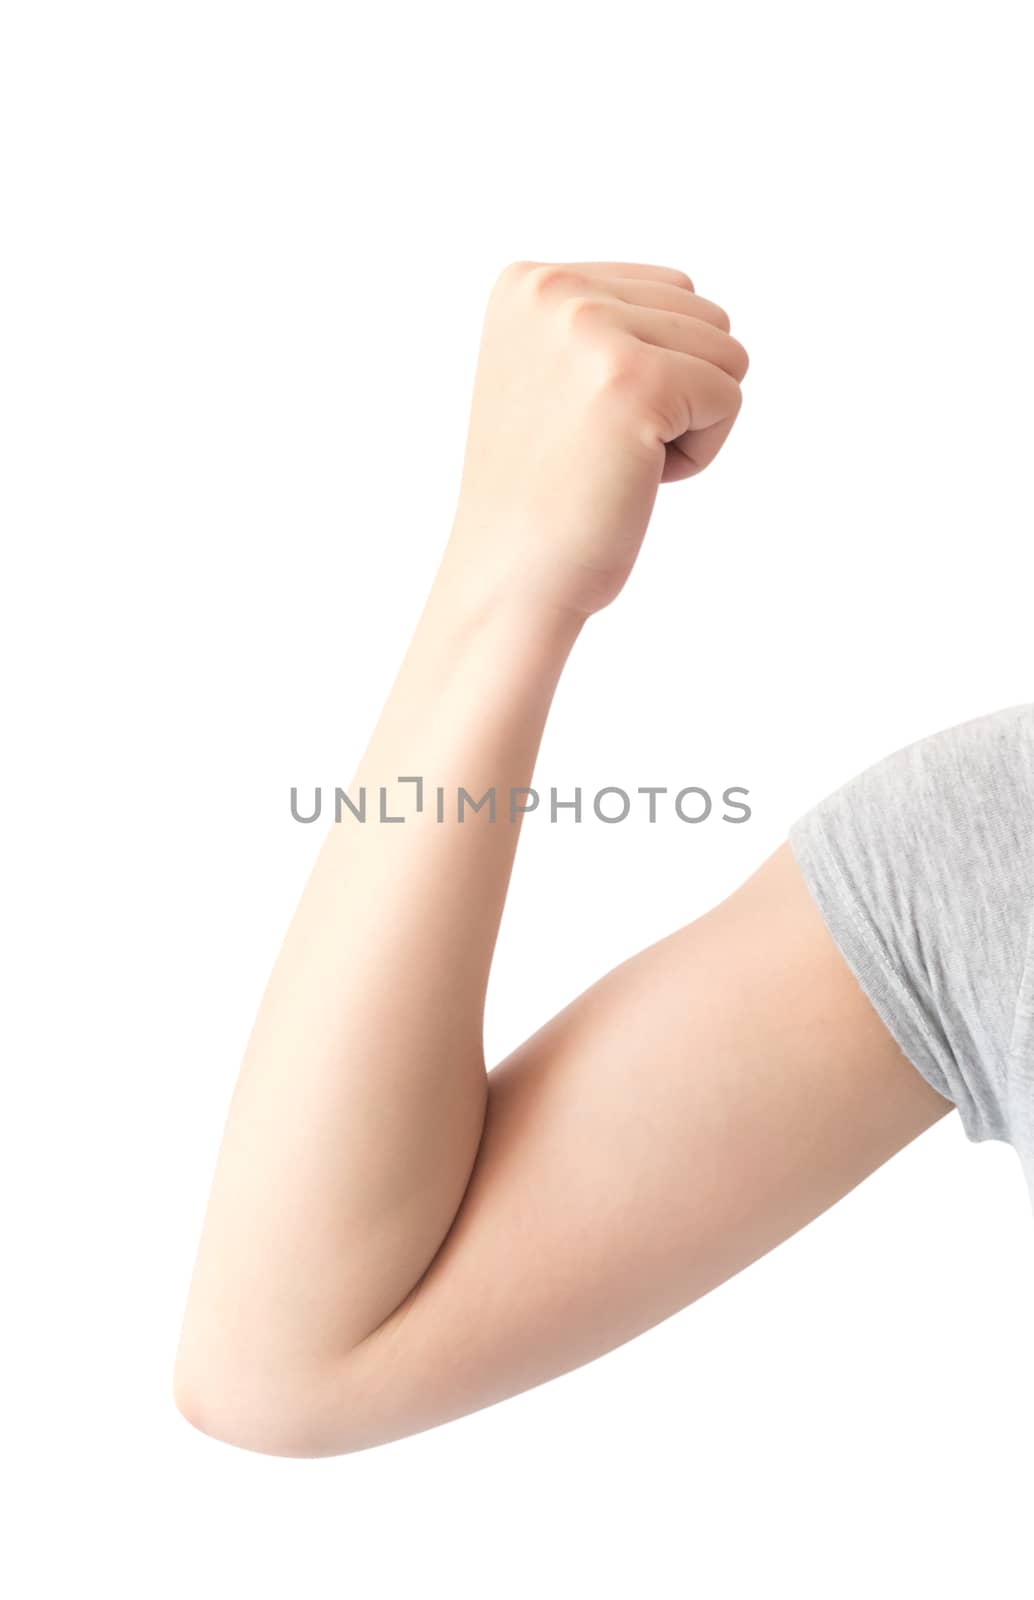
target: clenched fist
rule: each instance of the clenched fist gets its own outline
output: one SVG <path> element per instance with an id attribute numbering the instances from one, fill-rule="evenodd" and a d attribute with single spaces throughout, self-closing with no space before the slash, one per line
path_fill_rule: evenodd
<path id="1" fill-rule="evenodd" d="M 696 293 L 691 278 L 676 270 L 630 263 L 517 263 L 503 270 L 489 296 L 480 346 L 458 504 L 446 554 L 448 567 L 477 592 L 508 591 L 585 616 L 608 604 L 620 591 L 640 549 L 660 483 L 692 476 L 710 463 L 727 437 L 739 410 L 748 358 L 722 307 Z"/>

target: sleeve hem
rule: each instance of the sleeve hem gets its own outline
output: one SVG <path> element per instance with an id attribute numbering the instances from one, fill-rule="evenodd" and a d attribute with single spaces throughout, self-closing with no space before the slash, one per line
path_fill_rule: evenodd
<path id="1" fill-rule="evenodd" d="M 968 1140 L 975 1142 L 1006 1137 L 1001 1132 L 988 1126 L 957 1072 L 946 1070 L 943 1053 L 913 992 L 884 949 L 874 925 L 847 882 L 814 814 L 796 821 L 789 830 L 789 845 L 810 891 L 840 951 L 869 1000 L 907 1059 L 929 1085 L 956 1108 Z"/>

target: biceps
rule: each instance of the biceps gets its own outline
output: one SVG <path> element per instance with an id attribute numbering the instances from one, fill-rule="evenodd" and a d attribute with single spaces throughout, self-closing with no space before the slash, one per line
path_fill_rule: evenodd
<path id="1" fill-rule="evenodd" d="M 305 1454 L 335 1454 L 383 1443 L 487 1406 L 592 1360 L 695 1301 L 806 1224 L 952 1107 L 907 1062 L 840 955 L 785 844 L 730 897 L 686 927 L 625 962 L 584 993 L 490 1074 L 488 1112 L 477 1162 L 457 1217 L 433 1262 L 404 1303 L 321 1383 L 318 1406 L 304 1422 Z"/>

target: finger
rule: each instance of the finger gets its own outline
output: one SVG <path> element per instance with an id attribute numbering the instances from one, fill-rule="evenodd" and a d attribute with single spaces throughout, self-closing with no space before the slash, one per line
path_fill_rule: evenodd
<path id="1" fill-rule="evenodd" d="M 698 356 L 660 347 L 638 344 L 640 356 L 648 349 L 654 370 L 645 375 L 650 386 L 654 421 L 662 442 L 670 443 L 687 433 L 705 429 L 736 415 L 743 400 L 739 383 L 721 368 Z"/>
<path id="2" fill-rule="evenodd" d="M 691 315 L 623 302 L 617 314 L 622 327 L 645 343 L 699 357 L 717 366 L 739 383 L 745 377 L 749 364 L 747 352 L 739 341 L 710 322 Z"/>
<path id="3" fill-rule="evenodd" d="M 693 316 L 709 322 L 726 333 L 730 332 L 730 318 L 722 307 L 704 297 L 673 284 L 645 279 L 618 278 L 601 285 L 615 297 L 639 305 L 649 306 Z"/>
<path id="4" fill-rule="evenodd" d="M 736 420 L 734 415 L 710 426 L 693 432 L 689 432 L 666 444 L 666 460 L 660 482 L 679 481 L 697 474 L 710 464 L 722 447 Z"/>
<path id="5" fill-rule="evenodd" d="M 595 279 L 609 277 L 643 280 L 655 280 L 691 292 L 695 291 L 693 281 L 686 273 L 677 269 L 638 263 L 618 262 L 564 262 L 563 266 Z"/>

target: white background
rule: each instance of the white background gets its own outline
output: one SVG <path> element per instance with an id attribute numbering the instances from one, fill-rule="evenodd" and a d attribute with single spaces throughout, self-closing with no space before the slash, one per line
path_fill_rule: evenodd
<path id="1" fill-rule="evenodd" d="M 888 750 L 961 719 L 1031 698 L 1029 83 L 1018 5 L 521 5 L 9 4 L 0 36 L 5 756 L 4 1455 L 15 1474 L 2 1557 L 18 1597 L 77 1593 L 93 1579 L 108 1596 L 524 1596 L 1029 1596 L 1034 1233 L 1018 1160 L 1006 1145 L 969 1146 L 953 1113 L 783 1247 L 668 1323 L 582 1371 L 448 1427 L 356 1456 L 297 1462 L 240 1452 L 194 1432 L 171 1402 L 172 1359 L 224 1114 L 260 992 L 319 839 L 289 818 L 289 787 L 348 782 L 408 639 L 452 518 L 484 301 L 510 259 L 625 259 L 681 267 L 727 309 L 752 358 L 743 412 L 725 451 L 698 481 L 662 487 L 645 552 L 623 596 L 585 631 L 560 687 L 536 771 L 545 784 L 745 784 L 755 809 L 749 825 L 525 825 L 489 997 L 489 1049 L 496 1060 L 603 970 L 727 894 L 775 847 L 798 812 Z"/>

